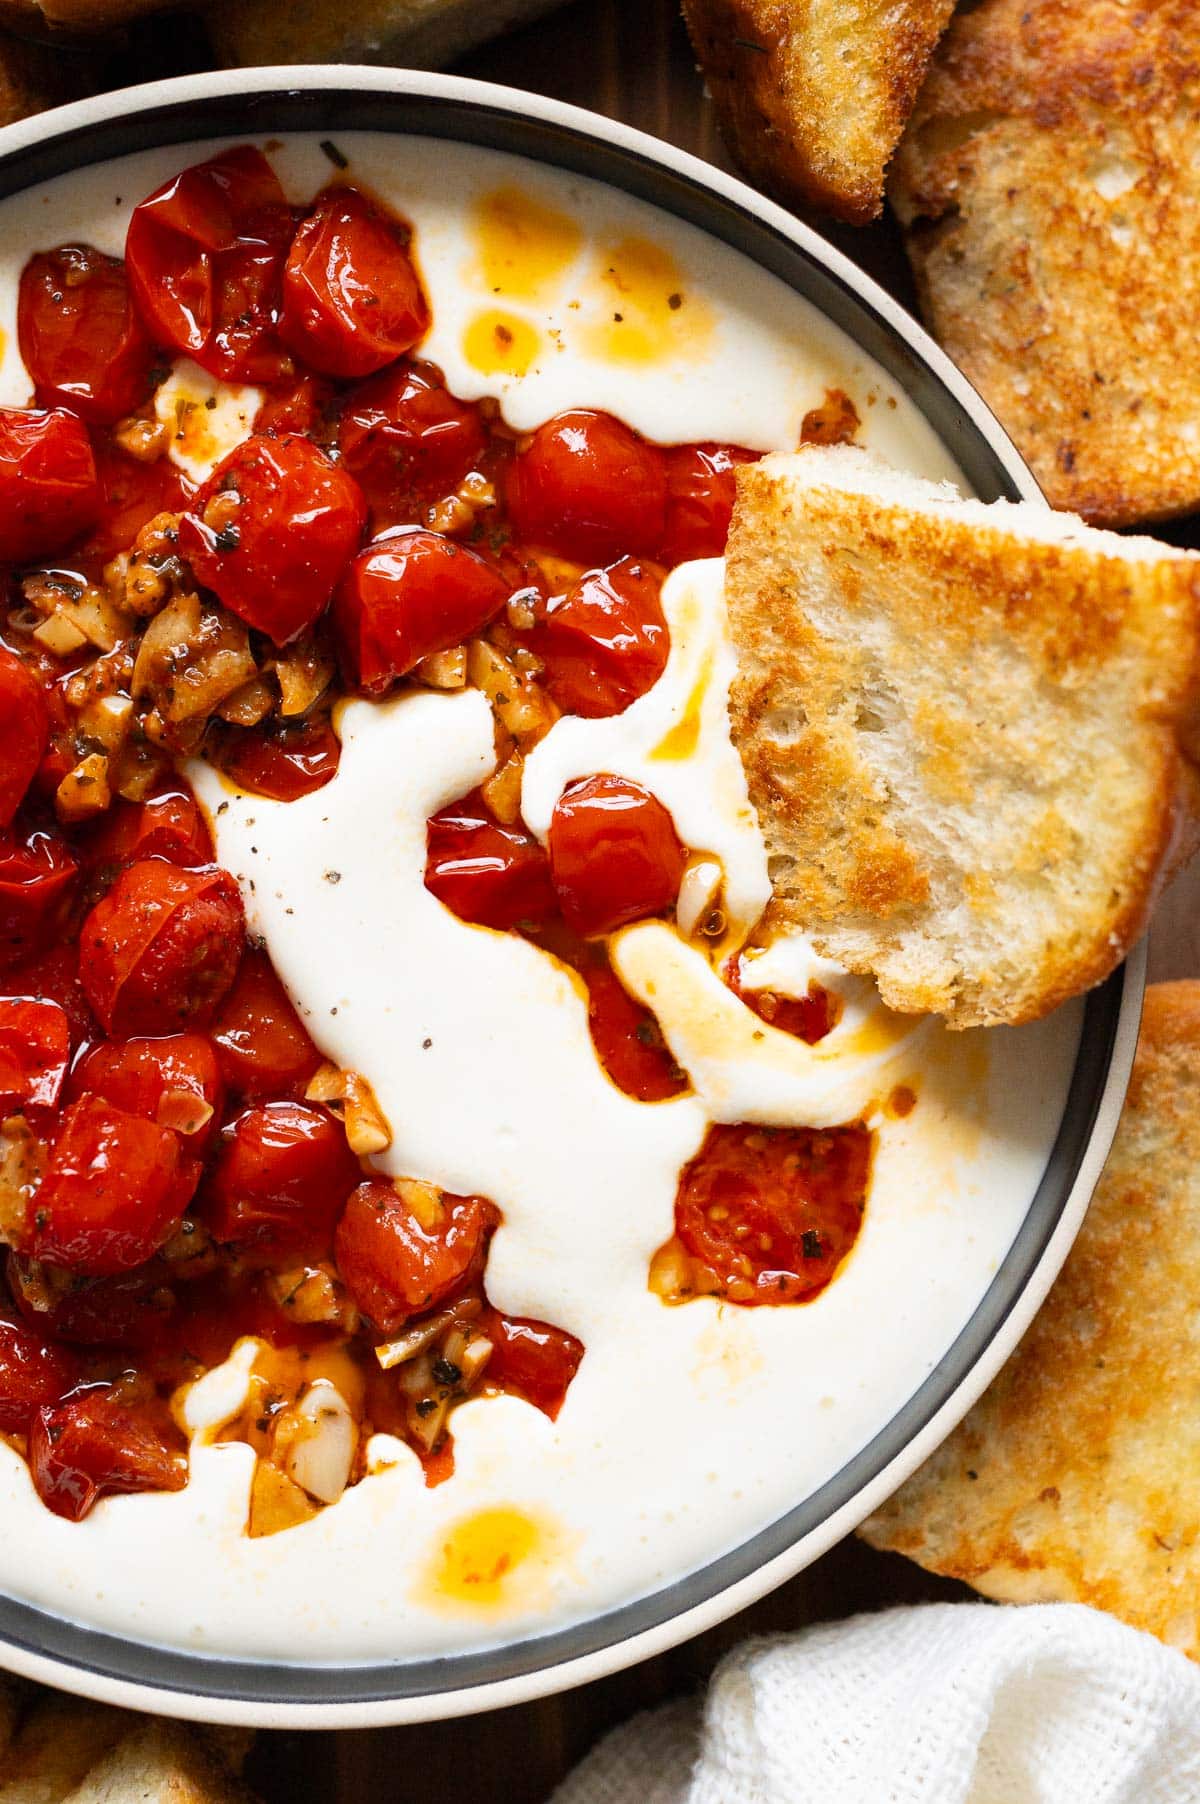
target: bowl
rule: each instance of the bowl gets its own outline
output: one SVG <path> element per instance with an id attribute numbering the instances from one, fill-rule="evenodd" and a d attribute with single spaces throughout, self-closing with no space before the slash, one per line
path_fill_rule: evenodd
<path id="1" fill-rule="evenodd" d="M 115 1704 L 209 1721 L 275 1727 L 351 1728 L 448 1717 L 513 1704 L 601 1677 L 680 1642 L 745 1607 L 823 1553 L 880 1503 L 946 1436 L 995 1374 L 1034 1315 L 1068 1252 L 1114 1134 L 1134 1052 L 1144 979 L 1143 949 L 1073 1010 L 1062 1044 L 1070 1044 L 1057 1108 L 1014 1223 L 967 1315 L 925 1361 L 896 1407 L 814 1483 L 797 1484 L 785 1507 L 731 1547 L 718 1544 L 661 1583 L 636 1585 L 628 1597 L 555 1624 L 476 1633 L 473 1645 L 401 1659 L 346 1647 L 341 1658 L 247 1657 L 181 1629 L 174 1646 L 52 1610 L 15 1595 L 0 1597 L 0 1663 L 24 1675 Z M 140 151 L 199 143 L 309 132 L 327 140 L 348 131 L 453 144 L 457 156 L 498 152 L 618 191 L 736 251 L 836 325 L 912 403 L 978 496 L 1040 500 L 1033 479 L 985 405 L 921 329 L 873 282 L 807 228 L 739 182 L 666 145 L 578 109 L 504 88 L 422 73 L 351 67 L 290 67 L 188 77 L 89 100 L 12 126 L 0 134 L 0 203 L 37 184 Z M 1003 1103 L 1013 1134 L 1041 1106 L 1014 1074 Z"/>

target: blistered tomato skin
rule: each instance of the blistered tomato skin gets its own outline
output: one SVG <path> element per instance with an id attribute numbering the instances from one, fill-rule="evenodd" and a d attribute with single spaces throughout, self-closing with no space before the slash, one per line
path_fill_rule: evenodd
<path id="1" fill-rule="evenodd" d="M 91 1094 L 134 1116 L 168 1127 L 180 1135 L 181 1151 L 189 1158 L 202 1158 L 220 1119 L 224 1088 L 216 1053 L 208 1037 L 187 1033 L 156 1038 L 145 1037 L 102 1042 L 89 1050 L 72 1069 L 67 1092 L 72 1099 Z"/>
<path id="2" fill-rule="evenodd" d="M 510 587 L 496 569 L 479 555 L 449 538 L 431 531 L 417 530 L 390 534 L 367 546 L 350 565 L 337 591 L 333 615 L 341 665 L 348 681 L 368 696 L 382 696 L 427 655 L 449 648 L 480 631 L 504 606 Z"/>
<path id="3" fill-rule="evenodd" d="M 326 1254 L 341 1207 L 363 1174 L 350 1149 L 342 1125 L 323 1109 L 297 1102 L 277 1101 L 245 1109 L 228 1130 L 204 1190 L 200 1206 L 216 1241 L 270 1257 L 320 1257 Z"/>
<path id="4" fill-rule="evenodd" d="M 33 1199 L 30 1250 L 36 1259 L 86 1275 L 101 1276 L 129 1270 L 152 1258 L 180 1218 L 194 1189 L 199 1169 L 183 1161 L 179 1136 L 169 1129 L 118 1108 L 95 1096 L 84 1096 L 64 1110 L 47 1170 Z"/>
<path id="5" fill-rule="evenodd" d="M 56 1002 L 38 997 L 0 997 L 0 1105 L 5 1110 L 54 1107 L 59 1098 L 71 1053 L 71 1027 L 65 1010 Z"/>
<path id="6" fill-rule="evenodd" d="M 523 827 L 502 825 L 487 806 L 478 789 L 442 809 L 429 819 L 425 883 L 430 892 L 462 920 L 502 931 L 542 923 L 558 910 L 546 852 Z"/>
<path id="7" fill-rule="evenodd" d="M 22 359 L 43 405 L 67 407 L 89 423 L 110 424 L 135 410 L 150 393 L 154 349 L 135 311 L 123 263 L 84 245 L 69 245 L 32 257 L 21 274 L 18 303 L 18 337 Z"/>
<path id="8" fill-rule="evenodd" d="M 378 526 L 409 523 L 420 518 L 418 510 L 452 492 L 482 456 L 486 440 L 477 409 L 452 397 L 431 368 L 405 362 L 376 375 L 349 394 L 339 425 L 338 441 L 343 464 L 361 485 Z"/>
<path id="9" fill-rule="evenodd" d="M 58 553 L 88 530 L 99 516 L 101 497 L 94 457 L 85 427 L 75 415 L 62 410 L 0 408 L 0 561 L 21 563 Z"/>
<path id="10" fill-rule="evenodd" d="M 268 725 L 247 730 L 230 728 L 224 738 L 213 737 L 206 751 L 210 761 L 241 789 L 287 803 L 315 792 L 331 781 L 338 771 L 341 747 L 327 714 L 322 714 L 294 724 Z"/>
<path id="11" fill-rule="evenodd" d="M 321 1055 L 306 1030 L 265 953 L 247 949 L 232 988 L 215 1015 L 210 1033 L 222 1076 L 232 1093 L 249 1103 L 290 1096 L 298 1098 L 321 1062 Z"/>
<path id="12" fill-rule="evenodd" d="M 75 1522 L 83 1519 L 101 1495 L 145 1491 L 178 1491 L 187 1483 L 187 1461 L 182 1437 L 165 1418 L 160 1425 L 116 1401 L 106 1387 L 90 1387 L 37 1411 L 32 1418 L 29 1440 L 29 1460 L 35 1486 L 44 1504 L 54 1513 Z"/>
<path id="13" fill-rule="evenodd" d="M 49 735 L 49 717 L 43 691 L 35 675 L 11 652 L 0 645 L 0 829 L 9 828 L 45 753 Z"/>
<path id="14" fill-rule="evenodd" d="M 667 809 L 643 787 L 625 778 L 599 774 L 568 786 L 554 808 L 547 840 L 551 871 L 564 920 L 572 930 L 587 937 L 610 933 L 630 922 L 666 911 L 675 904 L 687 857 Z"/>
<path id="15" fill-rule="evenodd" d="M 366 505 L 356 483 L 307 439 L 296 436 L 277 438 L 255 435 L 229 453 L 198 492 L 179 524 L 179 546 L 201 583 L 212 590 L 232 612 L 282 646 L 311 627 L 323 611 L 342 572 L 359 545 L 366 522 Z M 230 503 L 218 526 L 207 523 L 206 512 L 218 496 Z"/>
<path id="16" fill-rule="evenodd" d="M 284 272 L 280 334 L 297 359 L 324 374 L 346 380 L 368 376 L 412 348 L 429 327 L 429 309 L 410 253 L 408 230 L 352 187 L 333 187 L 324 192 L 296 230 Z"/>
<path id="17" fill-rule="evenodd" d="M 569 1333 L 540 1321 L 507 1317 L 490 1308 L 480 1320 L 480 1326 L 494 1347 L 487 1366 L 487 1381 L 502 1391 L 510 1391 L 526 1399 L 554 1420 L 557 1416 L 583 1356 L 584 1345 Z"/>
<path id="18" fill-rule="evenodd" d="M 75 1383 L 77 1372 L 75 1359 L 67 1350 L 50 1344 L 32 1327 L 23 1323 L 0 1317 L 0 1433 L 21 1434 L 27 1432 L 32 1414 L 42 1406 L 55 1403 Z"/>
<path id="19" fill-rule="evenodd" d="M 127 867 L 85 920 L 80 936 L 80 977 L 92 1007 L 108 1033 L 121 1037 L 170 1033 L 185 1027 L 205 1026 L 234 981 L 246 930 L 238 885 L 226 870 L 214 868 L 188 872 L 153 858 Z"/>
<path id="20" fill-rule="evenodd" d="M 16 966 L 48 949 L 64 929 L 77 883 L 79 867 L 61 835 L 42 829 L 22 830 L 18 822 L 9 830 L 0 830 L 0 969 Z"/>
<path id="21" fill-rule="evenodd" d="M 494 1205 L 480 1197 L 441 1196 L 441 1219 L 435 1226 L 423 1226 L 390 1183 L 383 1179 L 368 1179 L 351 1194 L 337 1228 L 335 1246 L 337 1265 L 356 1305 L 384 1335 L 396 1332 L 411 1317 L 437 1307 L 462 1288 L 481 1267 L 487 1242 L 499 1219 Z"/>
<path id="22" fill-rule="evenodd" d="M 143 859 L 160 858 L 185 868 L 197 868 L 214 862 L 214 848 L 208 826 L 190 791 L 173 784 L 137 803 L 118 798 L 95 825 L 85 834 L 82 842 L 88 864 L 94 868 L 115 870 Z"/>
<path id="23" fill-rule="evenodd" d="M 279 381 L 291 373 L 291 363 L 277 337 L 280 276 L 292 231 L 292 218 L 276 176 L 260 152 L 244 145 L 182 171 L 133 210 L 126 238 L 126 268 L 137 308 L 156 344 L 191 357 L 210 373 L 226 380 L 254 383 Z"/>
<path id="24" fill-rule="evenodd" d="M 544 662 L 543 684 L 563 713 L 593 718 L 617 715 L 653 686 L 667 665 L 670 642 L 656 575 L 638 559 L 625 558 L 606 568 L 587 572 L 559 603 L 552 605 L 543 623 L 524 636 L 524 643 Z"/>
<path id="25" fill-rule="evenodd" d="M 559 414 L 541 426 L 510 464 L 505 494 L 515 537 L 522 542 L 585 563 L 606 563 L 630 553 L 656 555 L 664 533 L 667 491 L 666 461 L 662 451 L 607 414 L 582 409 Z"/>
<path id="26" fill-rule="evenodd" d="M 671 448 L 666 452 L 667 472 L 667 497 L 664 535 L 658 556 L 670 568 L 691 560 L 718 557 L 724 553 L 736 492 L 736 470 L 739 464 L 756 461 L 760 454 L 734 446 L 709 443 Z"/>

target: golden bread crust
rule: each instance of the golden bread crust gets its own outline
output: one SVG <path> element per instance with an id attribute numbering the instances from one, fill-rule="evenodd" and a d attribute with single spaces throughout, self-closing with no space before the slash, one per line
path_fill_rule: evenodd
<path id="1" fill-rule="evenodd" d="M 884 173 L 902 131 L 932 51 L 951 14 L 953 0 L 684 0 L 684 14 L 726 137 L 739 164 L 755 182 L 786 200 L 861 224 L 882 210 Z"/>
<path id="2" fill-rule="evenodd" d="M 902 1552 L 930 1570 L 967 1581 L 988 1596 L 1020 1601 L 1063 1599 L 1096 1605 L 1200 1658 L 1200 1513 L 1194 1476 L 1200 1456 L 1200 1416 L 1193 1405 L 1200 1376 L 1196 1299 L 1200 1292 L 1200 981 L 1150 987 L 1131 1085 L 1116 1140 L 1079 1237 L 1047 1302 L 998 1379 L 939 1451 L 860 1531 L 874 1547 Z"/>
<path id="3" fill-rule="evenodd" d="M 889 194 L 904 225 L 923 311 L 933 332 L 984 396 L 1015 440 L 1052 504 L 1108 526 L 1167 518 L 1200 506 L 1200 382 L 1194 350 L 1194 323 L 1200 307 L 1200 238 L 1196 230 L 1195 170 L 1200 159 L 1200 10 L 1192 0 L 1145 0 L 1134 9 L 1116 0 L 986 0 L 957 16 L 939 46 L 892 167 Z"/>

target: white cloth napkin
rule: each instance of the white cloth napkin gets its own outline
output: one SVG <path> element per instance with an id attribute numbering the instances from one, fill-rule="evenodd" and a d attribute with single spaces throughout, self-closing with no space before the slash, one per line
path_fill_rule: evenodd
<path id="1" fill-rule="evenodd" d="M 679 1703 L 645 1713 L 608 1736 L 561 1785 L 550 1804 L 1189 1804 L 1200 1801 L 1200 1671 L 1181 1654 L 1101 1613 L 1076 1605 L 1009 1606 L 949 1604 L 899 1608 L 740 1647 L 717 1668 L 704 1704 Z"/>

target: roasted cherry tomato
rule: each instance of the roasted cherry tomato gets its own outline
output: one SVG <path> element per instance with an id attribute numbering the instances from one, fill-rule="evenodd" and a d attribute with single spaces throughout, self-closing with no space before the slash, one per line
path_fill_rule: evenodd
<path id="1" fill-rule="evenodd" d="M 0 408 L 0 561 L 22 563 L 56 553 L 86 532 L 98 517 L 102 500 L 94 458 L 85 427 L 75 415 L 61 410 Z"/>
<path id="2" fill-rule="evenodd" d="M 212 589 L 234 614 L 281 645 L 310 628 L 325 607 L 342 572 L 358 546 L 365 524 L 366 506 L 355 482 L 303 437 L 270 438 L 259 435 L 246 440 L 218 465 L 179 522 L 179 544 L 201 583 Z M 220 516 L 217 525 L 207 523 L 211 515 Z"/>
<path id="3" fill-rule="evenodd" d="M 18 334 L 21 357 L 43 404 L 68 408 L 90 422 L 107 425 L 134 411 L 150 394 L 154 349 L 134 309 L 123 263 L 85 245 L 68 245 L 32 257 L 21 272 L 18 307 Z"/>
<path id="4" fill-rule="evenodd" d="M 61 933 L 77 881 L 79 867 L 64 841 L 57 834 L 41 829 L 22 830 L 18 825 L 0 832 L 0 969 L 17 964 L 45 950 Z"/>
<path id="5" fill-rule="evenodd" d="M 38 998 L 0 997 L 0 1104 L 7 1113 L 14 1108 L 53 1107 L 59 1097 L 71 1052 L 71 1030 L 66 1011 L 55 1002 Z"/>
<path id="6" fill-rule="evenodd" d="M 244 942 L 244 915 L 238 886 L 230 874 L 216 867 L 189 872 L 155 859 L 136 863 L 120 873 L 110 890 L 85 919 L 80 937 L 80 976 L 93 1009 L 110 1035 L 165 1034 L 187 1026 L 205 1026 L 234 981 Z"/>
<path id="7" fill-rule="evenodd" d="M 293 366 L 277 335 L 280 277 L 292 230 L 292 217 L 277 179 L 260 151 L 240 146 L 181 172 L 133 210 L 126 241 L 126 265 L 135 302 L 156 343 L 190 356 L 213 375 L 231 381 L 269 384 L 288 377 Z"/>
<path id="8" fill-rule="evenodd" d="M 67 1350 L 50 1344 L 30 1325 L 0 1317 L 0 1433 L 21 1434 L 26 1432 L 33 1412 L 45 1405 L 56 1403 L 76 1383 L 77 1363 Z"/>
<path id="9" fill-rule="evenodd" d="M 0 645 L 0 830 L 10 826 L 46 751 L 49 733 L 49 717 L 42 687 L 34 673 L 11 652 Z"/>
<path id="10" fill-rule="evenodd" d="M 409 251 L 409 230 L 355 189 L 338 186 L 325 190 L 295 232 L 283 278 L 282 338 L 300 361 L 320 372 L 344 380 L 370 375 L 411 348 L 428 330 L 429 309 Z"/>
<path id="11" fill-rule="evenodd" d="M 666 1045 L 654 1015 L 627 993 L 605 958 L 581 968 L 589 999 L 589 1029 L 599 1059 L 611 1079 L 625 1094 L 644 1102 L 660 1101 L 684 1093 L 689 1087 L 689 1081 Z"/>
<path id="12" fill-rule="evenodd" d="M 729 987 L 763 1022 L 814 1045 L 829 1033 L 838 1019 L 839 1005 L 836 997 L 813 981 L 804 997 L 792 997 L 766 989 L 756 989 L 742 986 L 740 959 L 733 959 L 723 973 Z"/>
<path id="13" fill-rule="evenodd" d="M 348 680 L 370 697 L 382 695 L 426 656 L 457 645 L 480 630 L 504 606 L 510 586 L 489 562 L 454 540 L 430 531 L 417 530 L 392 533 L 367 546 L 350 564 L 334 598 L 334 623 L 342 666 Z"/>
<path id="14" fill-rule="evenodd" d="M 61 1117 L 50 1161 L 33 1201 L 30 1250 L 37 1260 L 98 1277 L 131 1269 L 154 1256 L 180 1218 L 195 1187 L 199 1168 L 184 1161 L 178 1134 L 94 1096 L 86 1096 L 69 1105 Z"/>
<path id="15" fill-rule="evenodd" d="M 101 493 L 100 517 L 88 535 L 74 548 L 76 557 L 98 567 L 122 552 L 127 551 L 143 527 L 162 512 L 181 512 L 193 488 L 174 463 L 164 456 L 150 463 L 134 459 L 108 440 L 100 439 L 95 450 L 96 471 Z"/>
<path id="16" fill-rule="evenodd" d="M 55 1002 L 66 1014 L 73 1051 L 83 1042 L 97 1037 L 99 1029 L 79 980 L 77 943 L 72 941 L 59 944 L 0 973 L 0 994 L 12 998 L 32 997 Z"/>
<path id="17" fill-rule="evenodd" d="M 181 1490 L 187 1482 L 186 1444 L 163 1406 L 152 1407 L 123 1405 L 106 1386 L 84 1389 L 56 1404 L 41 1407 L 33 1417 L 29 1439 L 29 1461 L 35 1487 L 44 1504 L 57 1515 L 79 1522 L 101 1496 L 105 1494 Z"/>
<path id="18" fill-rule="evenodd" d="M 203 1212 L 216 1240 L 269 1256 L 320 1257 L 327 1253 L 338 1215 L 362 1174 L 340 1123 L 326 1110 L 302 1103 L 281 1100 L 248 1108 L 236 1119 L 223 1141 L 203 1194 Z"/>
<path id="19" fill-rule="evenodd" d="M 274 389 L 266 395 L 253 422 L 255 431 L 261 434 L 284 435 L 297 433 L 323 439 L 325 434 L 319 429 L 334 407 L 336 389 L 332 380 L 305 372 L 283 387 Z"/>
<path id="20" fill-rule="evenodd" d="M 157 857 L 185 868 L 195 868 L 213 863 L 214 851 L 209 828 L 191 792 L 174 784 L 135 803 L 118 798 L 107 811 L 81 838 L 85 857 L 90 867 L 115 870 L 140 860 Z"/>
<path id="21" fill-rule="evenodd" d="M 335 1250 L 338 1268 L 356 1305 L 384 1335 L 396 1332 L 409 1318 L 442 1304 L 481 1270 L 488 1240 L 499 1220 L 495 1206 L 483 1198 L 441 1194 L 436 1220 L 423 1224 L 389 1181 L 376 1177 L 360 1184 L 350 1197 L 336 1231 Z"/>
<path id="22" fill-rule="evenodd" d="M 554 417 L 534 432 L 530 444 L 513 459 L 507 475 L 507 499 L 514 535 L 524 542 L 582 562 L 607 562 L 629 552 L 654 555 L 663 537 L 667 489 L 666 462 L 662 451 L 607 414 L 577 409 Z"/>
<path id="23" fill-rule="evenodd" d="M 626 923 L 667 910 L 675 904 L 687 857 L 665 807 L 639 784 L 618 776 L 598 775 L 569 785 L 554 808 L 548 838 L 551 871 L 564 920 L 572 930 L 585 936 L 608 934 Z"/>
<path id="24" fill-rule="evenodd" d="M 206 743 L 207 756 L 238 788 L 288 803 L 318 790 L 331 781 L 338 771 L 341 747 L 327 712 L 293 724 L 272 722 L 250 729 L 227 728 Z"/>
<path id="25" fill-rule="evenodd" d="M 417 522 L 425 505 L 453 492 L 481 457 L 486 440 L 478 409 L 451 396 L 432 366 L 404 363 L 384 371 L 354 390 L 347 400 L 340 422 L 338 441 L 343 463 L 362 487 L 377 526 Z"/>
<path id="26" fill-rule="evenodd" d="M 218 1010 L 210 1030 L 221 1072 L 230 1090 L 249 1102 L 300 1095 L 322 1060 L 264 951 L 246 950 L 233 986 Z"/>
<path id="27" fill-rule="evenodd" d="M 606 569 L 589 571 L 522 641 L 545 663 L 544 685 L 562 712 L 592 718 L 619 714 L 658 680 L 667 664 L 670 643 L 656 576 L 641 562 L 627 557 Z"/>
<path id="28" fill-rule="evenodd" d="M 71 1071 L 69 1093 L 73 1098 L 92 1093 L 119 1109 L 175 1131 L 180 1136 L 182 1153 L 189 1158 L 201 1158 L 215 1131 L 220 1115 L 224 1089 L 216 1052 L 210 1040 L 200 1034 L 186 1033 L 157 1038 L 137 1038 L 104 1042 L 89 1050 Z"/>
<path id="29" fill-rule="evenodd" d="M 429 818 L 425 883 L 432 894 L 462 920 L 502 930 L 539 924 L 558 910 L 546 852 L 523 827 L 501 825 L 476 789 Z"/>
<path id="30" fill-rule="evenodd" d="M 658 556 L 671 568 L 689 560 L 721 556 L 724 550 L 736 492 L 735 473 L 738 464 L 756 461 L 760 454 L 739 447 L 714 444 L 701 444 L 667 449 L 667 497 L 664 535 Z"/>
<path id="31" fill-rule="evenodd" d="M 508 1317 L 488 1307 L 479 1319 L 479 1328 L 493 1346 L 485 1372 L 487 1382 L 498 1389 L 524 1398 L 555 1420 L 583 1356 L 584 1344 L 567 1332 L 537 1320 Z"/>
<path id="32" fill-rule="evenodd" d="M 744 1304 L 780 1304 L 802 1300 L 825 1288 L 861 1230 L 871 1153 L 871 1135 L 856 1124 L 828 1130 L 771 1129 L 753 1125 L 712 1126 L 695 1158 L 684 1169 L 677 1194 L 675 1220 L 680 1242 L 702 1268 L 696 1287 Z"/>
<path id="33" fill-rule="evenodd" d="M 144 1347 L 157 1344 L 175 1309 L 175 1298 L 166 1281 L 164 1264 L 156 1258 L 130 1271 L 99 1278 L 88 1278 L 11 1252 L 7 1264 L 7 1280 L 13 1297 L 22 1315 L 36 1331 L 77 1346 Z"/>

